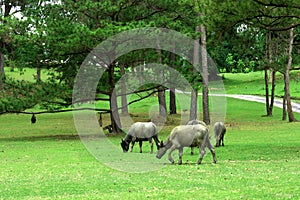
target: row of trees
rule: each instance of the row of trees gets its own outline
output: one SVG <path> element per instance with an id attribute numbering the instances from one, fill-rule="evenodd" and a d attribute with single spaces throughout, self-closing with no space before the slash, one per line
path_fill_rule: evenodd
<path id="1" fill-rule="evenodd" d="M 220 71 L 241 72 L 246 72 L 259 69 L 265 70 L 266 106 L 267 115 L 271 116 L 273 107 L 275 86 L 275 73 L 279 72 L 285 75 L 285 90 L 284 99 L 286 99 L 289 121 L 295 121 L 290 103 L 289 82 L 289 72 L 294 69 L 292 63 L 298 63 L 297 57 L 300 25 L 300 8 L 296 0 L 283 1 L 259 0 L 244 1 L 204 0 L 200 1 L 184 0 L 177 1 L 141 0 L 86 0 L 82 1 L 72 0 L 49 1 L 29 0 L 1 0 L 0 37 L 1 52 L 0 57 L 0 77 L 3 99 L 1 112 L 24 110 L 42 102 L 44 107 L 48 109 L 58 109 L 72 104 L 72 91 L 75 77 L 80 66 L 84 59 L 95 46 L 110 37 L 118 33 L 135 28 L 150 27 L 161 27 L 175 30 L 190 36 L 201 43 L 201 49 L 194 48 L 195 55 L 202 55 L 201 59 L 195 56 L 194 64 L 201 62 L 203 71 L 201 80 L 194 82 L 193 87 L 191 110 L 196 106 L 198 89 L 201 81 L 203 97 L 203 120 L 209 124 L 210 119 L 208 105 L 208 76 L 215 73 L 207 66 L 206 49 L 216 62 Z M 186 76 L 191 82 L 196 77 L 189 77 L 191 70 L 184 70 L 180 67 L 184 63 L 180 57 L 169 52 L 145 49 L 126 54 L 109 66 L 98 86 L 98 100 L 106 100 L 110 102 L 110 110 L 99 109 L 103 112 L 115 112 L 118 108 L 112 92 L 115 84 L 125 72 L 145 63 L 159 62 L 171 66 Z M 36 79 L 39 84 L 33 86 L 5 79 L 4 66 L 33 67 L 37 69 Z M 159 102 L 162 108 L 160 114 L 166 117 L 165 89 L 159 85 L 150 85 L 140 89 L 141 99 L 145 98 L 151 94 L 144 91 L 158 91 Z M 48 82 L 41 82 L 40 74 L 41 68 L 46 68 L 52 76 Z M 170 113 L 176 113 L 174 88 L 171 88 L 171 102 Z M 111 119 L 114 131 L 119 132 L 118 120 L 111 115 Z M 124 95 L 122 109 L 126 112 L 126 99 Z M 196 118 L 197 113 L 191 111 L 191 119 Z M 26 93 L 15 92 L 16 88 Z M 192 65 L 186 64 L 187 68 L 192 69 Z M 268 87 L 271 81 L 271 89 Z"/>

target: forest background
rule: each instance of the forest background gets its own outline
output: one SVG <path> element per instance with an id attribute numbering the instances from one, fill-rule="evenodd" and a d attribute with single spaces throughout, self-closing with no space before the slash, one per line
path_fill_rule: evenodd
<path id="1" fill-rule="evenodd" d="M 276 73 L 281 73 L 284 77 L 285 89 L 281 96 L 285 101 L 283 108 L 287 110 L 288 121 L 296 121 L 292 111 L 290 90 L 289 86 L 291 70 L 299 70 L 299 42 L 300 8 L 296 0 L 280 1 L 253 0 L 249 1 L 191 1 L 187 0 L 173 1 L 158 1 L 154 0 L 140 1 L 126 1 L 122 0 L 114 1 L 73 1 L 69 0 L 53 1 L 39 1 L 35 0 L 25 1 L 6 0 L 1 2 L 0 34 L 1 38 L 0 67 L 0 113 L 14 112 L 18 113 L 37 106 L 45 112 L 55 112 L 67 108 L 72 105 L 72 94 L 75 77 L 83 61 L 93 48 L 113 35 L 129 30 L 147 27 L 165 28 L 175 30 L 200 42 L 201 48 L 196 54 L 201 54 L 203 60 L 207 59 L 206 50 L 214 62 L 219 72 L 246 73 L 262 70 L 264 74 L 266 105 L 266 116 L 272 116 L 273 105 L 275 94 L 275 80 Z M 172 67 L 185 76 L 193 86 L 191 105 L 191 112 L 196 105 L 198 91 L 202 90 L 203 98 L 203 121 L 210 123 L 208 96 L 208 80 L 218 77 L 218 72 L 208 63 L 201 63 L 203 71 L 202 76 L 193 73 L 193 65 L 178 56 L 166 51 L 151 49 L 142 49 L 127 54 L 114 61 L 102 77 L 97 88 L 96 101 L 105 101 L 109 102 L 109 108 L 96 108 L 101 113 L 110 113 L 112 132 L 120 132 L 118 112 L 120 108 L 124 113 L 128 112 L 127 105 L 139 101 L 127 102 L 125 95 L 119 94 L 122 98 L 122 105 L 117 105 L 117 95 L 112 93 L 116 83 L 128 71 L 135 71 L 137 66 L 147 63 L 158 62 Z M 176 103 L 173 88 L 167 88 L 155 84 L 145 85 L 135 92 L 142 100 L 158 92 L 158 101 L 160 105 L 160 115 L 165 117 L 168 109 L 171 115 L 176 113 Z M 15 80 L 5 75 L 5 67 L 12 71 L 17 70 L 21 73 L 27 68 L 36 68 L 35 83 Z M 170 108 L 166 109 L 165 90 L 170 89 Z M 47 70 L 47 80 L 41 78 L 41 70 Z M 190 113 L 190 119 L 197 118 L 197 113 Z"/>

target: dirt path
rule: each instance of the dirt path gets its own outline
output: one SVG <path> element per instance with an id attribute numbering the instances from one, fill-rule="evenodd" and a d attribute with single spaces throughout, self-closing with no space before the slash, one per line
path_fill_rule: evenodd
<path id="1" fill-rule="evenodd" d="M 233 98 L 250 101 L 262 103 L 265 103 L 265 97 L 258 96 L 252 95 L 248 95 L 230 94 L 211 94 L 209 95 L 218 96 L 224 96 L 228 97 Z M 292 104 L 293 112 L 300 113 L 300 103 L 298 103 L 292 102 Z M 277 107 L 282 108 L 282 103 L 283 105 L 282 99 L 280 99 L 276 98 L 274 101 L 274 106 Z M 190 94 L 190 92 L 184 92 L 180 90 L 176 90 L 177 93 L 181 93 Z M 198 94 L 201 95 L 203 94 Z"/>
<path id="2" fill-rule="evenodd" d="M 252 95 L 245 95 L 229 94 L 225 94 L 226 97 L 234 98 L 243 100 L 252 101 L 256 102 L 265 103 L 265 97 L 256 96 Z M 300 104 L 292 102 L 293 112 L 295 112 L 300 113 Z M 282 99 L 275 99 L 274 102 L 274 106 L 277 107 L 282 108 Z"/>

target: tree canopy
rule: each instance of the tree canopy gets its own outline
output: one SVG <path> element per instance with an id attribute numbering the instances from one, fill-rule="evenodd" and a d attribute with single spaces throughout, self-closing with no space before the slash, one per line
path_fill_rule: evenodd
<path id="1" fill-rule="evenodd" d="M 25 1 L 5 0 L 1 2 L 0 33 L 0 44 L 1 48 L 0 63 L 0 84 L 1 90 L 0 113 L 25 110 L 40 105 L 47 110 L 55 110 L 72 105 L 72 91 L 76 75 L 80 66 L 88 54 L 100 43 L 110 37 L 123 31 L 146 27 L 156 27 L 172 29 L 195 39 L 200 38 L 205 33 L 207 37 L 205 45 L 220 72 L 248 72 L 263 69 L 275 69 L 287 73 L 286 68 L 288 61 L 289 33 L 292 29 L 294 33 L 292 54 L 294 63 L 298 63 L 300 15 L 300 7 L 297 0 L 280 1 L 260 0 L 242 1 L 222 0 L 213 1 L 209 0 L 201 1 L 181 0 L 175 1 L 143 0 L 115 0 L 86 0 L 82 1 L 72 0 L 58 0 L 43 1 L 35 0 Z M 115 84 L 126 71 L 135 71 L 137 66 L 158 61 L 163 64 L 170 65 L 186 77 L 191 82 L 196 79 L 190 73 L 193 67 L 179 56 L 163 51 L 159 52 L 153 49 L 145 49 L 131 52 L 117 59 L 106 71 L 98 85 L 96 99 L 105 100 L 112 102 L 112 92 Z M 33 68 L 37 70 L 35 78 L 37 83 L 19 82 L 5 77 L 5 69 L 10 67 L 12 71 L 16 68 Z M 141 99 L 146 98 L 154 89 L 158 90 L 159 86 L 148 85 L 141 89 Z M 49 75 L 47 80 L 41 78 L 41 70 L 47 70 Z M 208 72 L 209 76 L 216 73 L 208 66 Z M 196 31 L 198 26 L 204 28 L 204 32 Z M 202 88 L 200 77 L 197 88 Z M 205 39 L 201 38 L 201 45 Z M 115 110 L 118 105 L 113 105 Z"/>

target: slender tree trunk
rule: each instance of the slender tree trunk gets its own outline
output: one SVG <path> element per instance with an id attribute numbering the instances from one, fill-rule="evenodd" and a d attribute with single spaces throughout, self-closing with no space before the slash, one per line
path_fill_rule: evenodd
<path id="1" fill-rule="evenodd" d="M 206 27 L 203 25 L 200 26 L 201 38 L 201 53 L 202 71 L 202 98 L 203 116 L 203 121 L 207 124 L 209 125 L 210 123 L 209 104 L 209 97 L 208 78 L 208 65 L 207 52 L 206 45 L 207 47 L 206 38 Z"/>
<path id="2" fill-rule="evenodd" d="M 140 71 L 136 73 L 140 74 L 141 75 L 137 78 L 139 78 L 139 82 L 140 86 L 143 86 L 144 82 L 143 77 L 144 69 L 144 65 L 142 64 L 140 68 L 139 66 Z"/>
<path id="3" fill-rule="evenodd" d="M 166 103 L 165 90 L 163 86 L 160 86 L 158 89 L 158 94 L 159 110 L 159 115 L 166 118 L 167 116 L 167 108 Z M 160 48 L 160 46 L 156 51 L 158 54 L 158 63 L 162 63 L 162 52 Z M 162 71 L 156 73 L 158 73 L 158 76 L 164 76 L 164 72 Z M 158 45 L 159 47 L 159 44 Z"/>
<path id="4" fill-rule="evenodd" d="M 275 84 L 276 78 L 276 71 L 277 70 L 273 69 L 271 71 L 271 99 L 269 107 L 269 116 L 272 116 L 273 114 L 274 99 L 275 97 L 275 90 L 276 82 Z"/>
<path id="5" fill-rule="evenodd" d="M 159 107 L 159 115 L 165 118 L 167 117 L 166 105 L 165 90 L 164 91 L 163 87 L 159 87 L 158 95 Z"/>
<path id="6" fill-rule="evenodd" d="M 170 114 L 177 114 L 176 99 L 175 88 L 170 88 Z"/>
<path id="7" fill-rule="evenodd" d="M 177 112 L 176 104 L 176 100 L 175 87 L 174 88 L 172 84 L 170 90 L 170 103 L 169 108 L 170 106 L 170 114 L 176 114 Z M 173 70 L 175 68 L 174 64 L 175 60 L 175 54 L 172 52 L 170 52 L 170 62 L 171 62 L 170 66 Z M 172 79 L 176 77 L 173 77 L 172 70 L 171 72 L 171 76 L 170 74 L 172 80 L 174 80 Z M 175 49 L 175 43 L 174 41 L 173 46 Z"/>
<path id="8" fill-rule="evenodd" d="M 190 112 L 190 120 L 194 120 L 197 119 L 197 105 L 198 97 L 198 93 L 197 89 L 193 88 L 192 92 L 191 93 L 191 97 Z"/>
<path id="9" fill-rule="evenodd" d="M 292 108 L 290 95 L 289 76 L 290 71 L 292 64 L 292 56 L 293 44 L 294 36 L 293 29 L 294 28 L 290 29 L 290 38 L 289 42 L 288 57 L 288 63 L 286 68 L 285 77 L 285 93 L 287 106 L 287 110 L 289 122 L 293 122 L 297 121 L 294 116 L 293 113 Z"/>
<path id="10" fill-rule="evenodd" d="M 283 101 L 283 105 L 282 112 L 283 110 L 282 115 L 282 120 L 285 121 L 286 119 L 287 112 L 286 111 L 286 95 L 285 90 L 286 92 L 286 87 L 284 87 L 284 92 Z M 284 81 L 286 78 L 286 76 L 284 72 Z"/>
<path id="11" fill-rule="evenodd" d="M 275 42 L 272 39 L 272 32 L 270 31 L 268 31 L 267 36 L 267 42 L 266 47 L 267 45 L 267 51 L 268 61 L 270 72 L 271 90 L 271 97 L 270 102 L 268 106 L 267 116 L 272 116 L 273 114 L 273 109 L 275 94 L 275 85 L 276 71 L 275 66 L 272 66 L 274 62 L 273 63 L 273 58 L 275 49 L 273 47 Z"/>
<path id="12" fill-rule="evenodd" d="M 117 98 L 116 90 L 114 90 L 115 87 L 114 72 L 115 63 L 112 63 L 108 68 L 109 80 L 110 88 L 111 86 L 110 93 L 110 97 L 109 95 L 110 101 L 110 109 L 111 111 L 110 116 L 111 120 L 112 130 L 114 133 L 118 133 L 122 132 L 121 127 L 121 123 L 118 111 Z"/>
<path id="13" fill-rule="evenodd" d="M 114 133 L 118 133 L 122 132 L 121 129 L 121 124 L 118 111 L 117 100 L 117 95 L 115 90 L 114 89 L 110 96 L 110 105 L 111 115 L 110 113 L 111 120 L 112 130 Z"/>
<path id="14" fill-rule="evenodd" d="M 0 84 L 4 82 L 5 80 L 4 64 L 5 40 L 5 35 L 0 38 Z M 13 6 L 11 2 L 12 1 L 3 1 L 1 5 L 3 7 L 0 9 L 2 12 L 2 17 L 0 19 L 0 24 L 3 24 L 5 27 L 6 21 L 5 17 L 9 17 L 10 13 L 11 10 Z"/>
<path id="15" fill-rule="evenodd" d="M 267 64 L 264 69 L 264 75 L 265 87 L 266 107 L 266 116 L 271 116 L 270 109 L 269 89 L 269 82 L 268 69 L 270 69 L 271 61 L 272 63 L 271 49 L 271 33 L 269 30 L 266 34 L 265 49 L 265 55 Z"/>
<path id="16" fill-rule="evenodd" d="M 0 55 L 0 83 L 3 83 L 5 79 L 4 63 L 4 42 L 1 46 Z"/>
<path id="17" fill-rule="evenodd" d="M 267 116 L 270 116 L 269 109 L 270 105 L 269 100 L 269 82 L 268 75 L 268 71 L 267 67 L 265 67 L 264 72 L 265 88 L 266 105 L 266 107 Z"/>
<path id="18" fill-rule="evenodd" d="M 195 78 L 192 84 L 193 84 L 192 86 L 193 88 L 191 94 L 190 113 L 190 120 L 194 120 L 197 119 L 197 115 L 198 89 L 198 83 L 197 78 Z M 200 51 L 199 40 L 200 39 L 196 38 L 194 43 L 193 56 L 193 63 L 194 69 L 193 67 L 193 72 L 195 76 L 198 76 L 199 72 L 195 69 L 194 70 L 195 66 L 199 71 L 200 65 Z M 201 32 L 200 31 L 200 26 L 196 26 L 195 31 L 197 33 Z"/>
<path id="19" fill-rule="evenodd" d="M 122 96 L 121 94 L 122 113 L 124 114 L 128 114 L 127 96 L 125 95 L 126 93 L 126 84 L 124 80 L 122 78 L 121 81 L 121 92 Z M 121 64 L 120 67 L 120 71 L 122 77 L 125 73 L 125 68 L 124 64 Z"/>
<path id="20" fill-rule="evenodd" d="M 5 35 L 1 37 L 0 46 L 1 44 L 0 55 L 0 84 L 4 82 L 5 80 L 4 62 L 5 48 Z M 1 9 L 2 13 L 1 13 L 2 15 L 0 19 L 0 24 L 3 24 L 5 27 L 6 21 L 6 19 L 5 18 L 9 16 L 12 8 L 13 6 L 10 1 L 5 1 L 1 4 L 2 8 Z M 4 13 L 3 11 L 4 9 Z"/>
<path id="21" fill-rule="evenodd" d="M 41 61 L 37 60 L 37 68 L 36 81 L 38 84 L 41 80 L 41 71 L 40 62 Z"/>
<path id="22" fill-rule="evenodd" d="M 37 72 L 36 81 L 37 83 L 41 81 L 41 69 L 39 65 L 37 68 Z"/>

